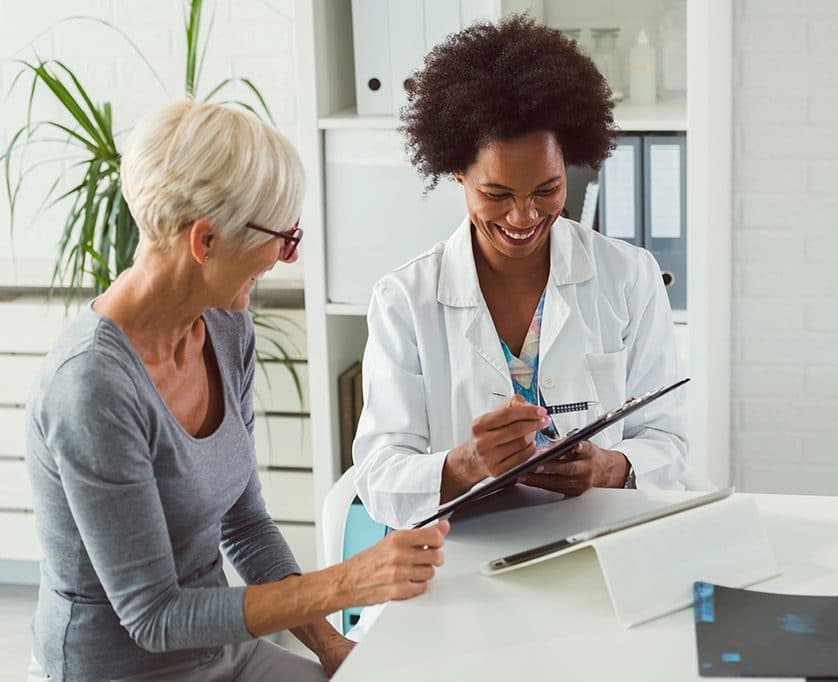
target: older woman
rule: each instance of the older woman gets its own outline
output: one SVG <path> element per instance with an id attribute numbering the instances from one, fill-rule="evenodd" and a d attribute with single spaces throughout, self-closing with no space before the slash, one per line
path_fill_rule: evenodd
<path id="1" fill-rule="evenodd" d="M 369 338 L 363 365 L 365 406 L 354 446 L 357 490 L 374 519 L 403 528 L 488 476 L 504 472 L 555 440 L 632 396 L 678 379 L 671 313 L 658 266 L 649 252 L 603 236 L 561 216 L 567 193 L 567 165 L 599 166 L 611 150 L 615 136 L 609 88 L 590 60 L 559 32 L 517 15 L 496 25 L 476 24 L 435 47 L 414 79 L 403 121 L 412 160 L 432 186 L 449 174 L 463 187 L 468 217 L 449 239 L 383 278 L 375 287 L 368 315 Z M 683 471 L 686 453 L 684 396 L 678 391 L 581 444 L 572 457 L 547 464 L 519 482 L 577 496 L 591 487 L 672 486 Z"/>
<path id="2" fill-rule="evenodd" d="M 266 510 L 260 490 L 253 441 L 254 330 L 246 310 L 256 279 L 279 262 L 294 262 L 301 233 L 298 224 L 304 177 L 297 154 L 285 138 L 251 114 L 184 100 L 142 119 L 129 138 L 123 160 L 123 193 L 142 234 L 134 265 L 77 317 L 46 359 L 29 408 L 27 457 L 44 560 L 34 628 L 34 666 L 30 679 L 85 680 L 321 680 L 336 670 L 352 645 L 329 626 L 323 616 L 338 609 L 419 595 L 439 564 L 446 526 L 396 534 L 342 564 L 304 575 Z M 290 628 L 319 656 L 322 666 L 256 637 Z M 221 548 L 249 586 L 230 588 L 222 572 Z"/>

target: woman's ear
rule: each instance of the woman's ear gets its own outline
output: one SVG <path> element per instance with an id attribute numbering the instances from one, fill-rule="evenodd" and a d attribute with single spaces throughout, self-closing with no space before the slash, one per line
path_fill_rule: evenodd
<path id="1" fill-rule="evenodd" d="M 189 229 L 189 240 L 191 256 L 200 264 L 207 263 L 216 250 L 217 238 L 209 222 L 206 218 L 198 218 Z"/>
<path id="2" fill-rule="evenodd" d="M 456 171 L 451 173 L 451 175 L 454 180 L 460 184 L 463 185 L 464 181 L 463 175 L 461 171 Z"/>

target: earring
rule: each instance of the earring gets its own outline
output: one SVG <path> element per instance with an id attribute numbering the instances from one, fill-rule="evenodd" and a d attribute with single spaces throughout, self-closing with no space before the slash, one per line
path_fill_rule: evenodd
<path id="1" fill-rule="evenodd" d="M 207 256 L 206 254 L 204 258 L 204 263 L 207 263 L 209 258 L 208 254 Z"/>

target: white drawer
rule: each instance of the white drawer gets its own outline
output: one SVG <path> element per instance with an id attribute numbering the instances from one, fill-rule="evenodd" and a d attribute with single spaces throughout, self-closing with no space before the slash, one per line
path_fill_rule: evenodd
<path id="1" fill-rule="evenodd" d="M 278 523 L 277 525 L 291 548 L 294 555 L 301 568 L 305 572 L 309 572 L 317 569 L 316 548 L 316 534 L 314 525 L 293 525 Z"/>
<path id="2" fill-rule="evenodd" d="M 46 353 L 50 350 L 63 331 L 76 316 L 79 310 L 78 303 L 65 310 L 64 302 L 60 295 L 51 300 L 34 297 L 22 297 L 13 301 L 0 303 L 0 352 Z"/>
<path id="3" fill-rule="evenodd" d="M 312 468 L 312 461 L 310 439 L 310 421 L 308 417 L 298 416 L 281 417 L 277 416 L 256 416 L 255 435 L 257 461 L 262 466 Z"/>
<path id="4" fill-rule="evenodd" d="M 313 475 L 309 472 L 274 471 L 260 471 L 263 495 L 269 512 L 272 518 L 278 521 L 295 521 L 314 522 L 314 512 Z"/>
<path id="5" fill-rule="evenodd" d="M 268 321 L 278 326 L 282 332 L 268 331 L 257 325 L 255 328 L 257 349 L 263 350 L 269 353 L 277 354 L 268 339 L 276 339 L 286 350 L 291 358 L 297 360 L 305 360 L 307 356 L 307 344 L 305 311 L 300 309 L 260 308 L 259 312 L 272 317 Z"/>
<path id="6" fill-rule="evenodd" d="M 21 460 L 10 460 L 0 459 L 0 509 L 29 510 L 33 509 L 31 488 L 29 482 L 25 462 Z"/>
<path id="7" fill-rule="evenodd" d="M 42 552 L 37 538 L 34 514 L 21 512 L 0 512 L 0 537 L 4 540 L 0 544 L 0 560 L 39 561 L 42 557 Z"/>
<path id="8" fill-rule="evenodd" d="M 0 355 L 0 404 L 7 405 L 24 405 L 29 396 L 33 382 L 40 369 L 44 356 L 8 355 Z"/>
<path id="9" fill-rule="evenodd" d="M 266 362 L 261 366 L 257 366 L 255 370 L 254 389 L 254 407 L 257 412 L 276 412 L 293 413 L 308 412 L 309 406 L 309 394 L 307 365 L 303 363 L 293 363 L 301 383 L 303 399 L 301 403 L 291 375 L 284 363 Z"/>
<path id="10" fill-rule="evenodd" d="M 25 409 L 22 407 L 0 407 L 0 455 L 7 456 L 23 456 L 25 451 Z"/>

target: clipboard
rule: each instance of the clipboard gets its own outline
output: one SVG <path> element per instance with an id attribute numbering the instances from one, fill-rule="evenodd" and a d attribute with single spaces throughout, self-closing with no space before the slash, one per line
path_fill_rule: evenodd
<path id="1" fill-rule="evenodd" d="M 589 424 L 581 428 L 522 463 L 510 469 L 498 477 L 486 479 L 462 495 L 442 505 L 430 516 L 414 524 L 414 528 L 422 527 L 435 521 L 445 519 L 467 504 L 492 494 L 509 485 L 514 484 L 521 475 L 531 472 L 541 464 L 550 461 L 570 452 L 578 443 L 589 439 L 612 424 L 687 383 L 691 379 L 685 378 L 672 384 L 626 400 L 623 404 L 608 412 Z"/>

